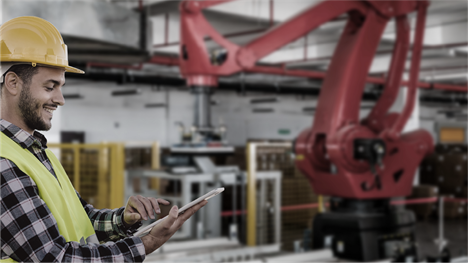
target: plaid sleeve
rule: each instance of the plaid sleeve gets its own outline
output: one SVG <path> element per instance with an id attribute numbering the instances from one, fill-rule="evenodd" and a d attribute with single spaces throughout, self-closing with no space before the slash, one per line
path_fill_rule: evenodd
<path id="1" fill-rule="evenodd" d="M 1 259 L 11 258 L 16 261 L 23 262 L 69 262 L 73 261 L 80 262 L 142 262 L 145 258 L 145 250 L 140 237 L 125 238 L 115 242 L 109 242 L 102 244 L 93 244 L 81 245 L 77 242 L 66 242 L 65 238 L 60 235 L 56 221 L 47 206 L 38 194 L 38 189 L 34 181 L 9 160 L 0 157 L 1 193 L 1 212 L 0 216 L 1 234 Z"/>
<path id="2" fill-rule="evenodd" d="M 126 228 L 123 223 L 123 217 L 124 207 L 118 208 L 112 210 L 108 209 L 96 209 L 90 204 L 83 200 L 78 193 L 77 193 L 84 208 L 90 219 L 96 233 L 96 235 L 99 241 L 103 242 L 119 240 L 123 237 L 129 237 L 133 235 L 136 231 L 142 224 L 141 222 L 133 225 L 129 228 Z"/>

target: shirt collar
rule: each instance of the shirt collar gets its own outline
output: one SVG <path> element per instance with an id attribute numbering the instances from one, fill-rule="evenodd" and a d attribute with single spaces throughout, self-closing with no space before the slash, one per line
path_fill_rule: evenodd
<path id="1" fill-rule="evenodd" d="M 0 131 L 8 137 L 24 148 L 28 148 L 34 144 L 42 148 L 47 148 L 47 140 L 44 135 L 38 132 L 39 131 L 34 131 L 33 136 L 24 130 L 9 122 L 3 119 L 0 119 Z"/>

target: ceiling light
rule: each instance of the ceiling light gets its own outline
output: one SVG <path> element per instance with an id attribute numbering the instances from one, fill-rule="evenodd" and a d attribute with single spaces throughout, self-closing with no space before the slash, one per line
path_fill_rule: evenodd
<path id="1" fill-rule="evenodd" d="M 64 99 L 68 100 L 71 99 L 83 99 L 84 97 L 79 94 L 75 93 L 77 94 L 63 94 Z"/>
<path id="2" fill-rule="evenodd" d="M 468 79 L 468 74 L 465 72 L 460 72 L 462 73 L 457 73 L 441 75 L 434 75 L 426 76 L 425 79 L 426 81 L 441 80 L 461 79 Z"/>
<path id="3" fill-rule="evenodd" d="M 303 112 L 313 112 L 317 109 L 314 107 L 305 107 L 301 110 L 303 110 Z"/>
<path id="4" fill-rule="evenodd" d="M 438 110 L 437 113 L 439 114 L 454 113 L 460 113 L 463 111 L 460 109 L 448 109 L 444 110 Z"/>
<path id="5" fill-rule="evenodd" d="M 257 109 L 253 109 L 252 112 L 255 113 L 270 113 L 274 112 L 274 109 L 270 108 L 255 108 Z"/>
<path id="6" fill-rule="evenodd" d="M 112 92 L 112 96 L 121 96 L 136 95 L 140 93 L 140 90 L 138 89 L 132 89 L 128 90 L 120 90 L 114 91 Z"/>
<path id="7" fill-rule="evenodd" d="M 252 104 L 263 103 L 273 103 L 278 102 L 278 99 L 275 97 L 271 97 L 273 98 L 263 98 L 253 99 L 249 102 Z"/>
<path id="8" fill-rule="evenodd" d="M 148 103 L 150 104 L 146 104 L 145 107 L 146 108 L 159 108 L 166 107 L 166 104 L 164 103 Z"/>

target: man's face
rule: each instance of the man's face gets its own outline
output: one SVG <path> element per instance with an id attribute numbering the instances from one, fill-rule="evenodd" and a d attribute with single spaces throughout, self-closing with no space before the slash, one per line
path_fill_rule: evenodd
<path id="1" fill-rule="evenodd" d="M 51 127 L 51 122 L 54 112 L 60 104 L 60 106 L 64 105 L 64 99 L 61 90 L 62 87 L 65 83 L 64 70 L 44 67 L 39 67 L 37 72 L 30 80 L 29 85 L 23 82 L 23 87 L 20 94 L 18 106 L 24 122 L 30 130 L 49 130 Z"/>

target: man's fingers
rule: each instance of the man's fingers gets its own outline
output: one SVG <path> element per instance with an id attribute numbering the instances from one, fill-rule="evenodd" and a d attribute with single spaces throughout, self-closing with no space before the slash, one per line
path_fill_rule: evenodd
<path id="1" fill-rule="evenodd" d="M 146 215 L 145 219 L 146 221 L 148 216 L 152 219 L 156 218 L 154 216 L 154 214 L 153 207 L 150 201 L 146 198 L 142 196 L 139 196 L 139 198 L 140 202 L 144 204 Z"/>
<path id="2" fill-rule="evenodd" d="M 143 203 L 141 202 L 139 197 L 142 197 L 140 196 L 136 196 L 133 198 L 132 199 L 133 195 L 129 201 L 129 203 L 131 207 L 133 207 L 141 216 L 144 220 L 147 220 L 147 215 L 146 210 Z"/>
<path id="3" fill-rule="evenodd" d="M 136 213 L 132 213 L 130 216 L 131 220 L 136 221 L 140 220 L 141 218 L 140 214 Z"/>
<path id="4" fill-rule="evenodd" d="M 151 203 L 154 210 L 154 212 L 155 210 L 157 214 L 161 213 L 161 212 L 158 202 L 155 198 L 148 198 Z"/>
<path id="5" fill-rule="evenodd" d="M 147 205 L 142 201 L 146 198 L 142 197 L 144 196 L 138 195 L 132 203 L 131 205 L 135 208 L 144 220 L 148 220 L 148 213 L 146 212 L 147 210 Z"/>
<path id="6" fill-rule="evenodd" d="M 170 229 L 176 220 L 177 220 L 178 216 L 178 208 L 177 206 L 173 206 L 169 212 L 168 216 L 167 217 L 162 223 L 164 228 L 166 229 Z"/>
<path id="7" fill-rule="evenodd" d="M 192 216 L 192 215 L 202 207 L 206 205 L 209 202 L 205 200 L 203 200 L 203 201 L 195 205 L 189 209 L 184 212 L 184 213 L 180 215 L 180 219 L 178 219 L 182 221 L 182 223 Z"/>
<path id="8" fill-rule="evenodd" d="M 169 201 L 159 198 L 158 197 L 157 202 L 162 204 L 164 205 L 168 205 L 171 203 Z"/>

